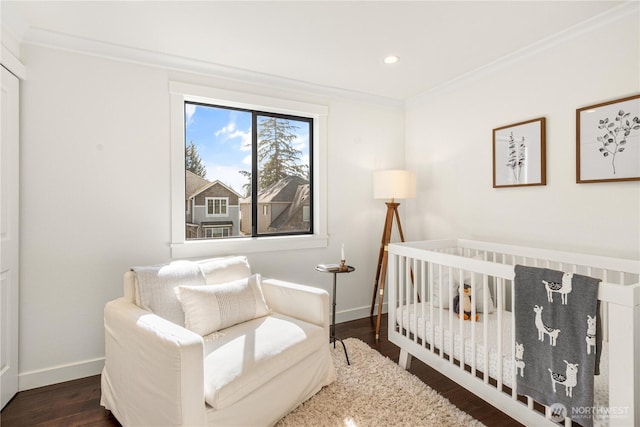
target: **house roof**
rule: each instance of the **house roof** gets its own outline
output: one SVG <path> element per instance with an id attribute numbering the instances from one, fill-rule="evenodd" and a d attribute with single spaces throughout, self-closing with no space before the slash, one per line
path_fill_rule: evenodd
<path id="1" fill-rule="evenodd" d="M 270 228 L 279 229 L 288 223 L 304 206 L 308 206 L 310 202 L 309 198 L 310 194 L 310 186 L 307 182 L 307 184 L 298 185 L 293 201 L 288 209 L 283 212 L 270 224 Z"/>
<path id="2" fill-rule="evenodd" d="M 195 174 L 190 171 L 186 170 L 185 173 L 185 198 L 189 199 L 210 187 L 212 184 L 211 182 Z"/>
<path id="3" fill-rule="evenodd" d="M 299 186 L 304 185 L 308 185 L 308 180 L 295 176 L 288 176 L 281 179 L 275 183 L 258 193 L 258 203 L 275 203 L 279 202 L 290 203 L 296 195 Z M 239 203 L 250 203 L 250 198 L 243 198 Z"/>
<path id="4" fill-rule="evenodd" d="M 218 180 L 213 181 L 209 181 L 191 172 L 192 171 L 185 170 L 185 197 L 187 200 L 192 198 L 196 196 L 202 192 L 215 185 L 219 185 L 224 187 L 229 191 L 234 193 L 238 198 L 242 197 L 241 195 L 230 187 Z"/>

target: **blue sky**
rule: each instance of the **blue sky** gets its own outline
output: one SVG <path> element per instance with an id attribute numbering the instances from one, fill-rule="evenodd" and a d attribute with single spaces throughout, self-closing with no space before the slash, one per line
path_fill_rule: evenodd
<path id="1" fill-rule="evenodd" d="M 186 104 L 185 112 L 186 128 L 186 143 L 194 142 L 207 171 L 207 179 L 211 181 L 218 179 L 242 195 L 242 186 L 246 183 L 246 179 L 237 171 L 251 169 L 251 113 L 191 104 Z"/>
<path id="2" fill-rule="evenodd" d="M 243 186 L 247 179 L 238 172 L 242 170 L 251 171 L 251 113 L 242 111 L 186 103 L 185 108 L 185 132 L 186 145 L 192 141 L 195 145 L 207 171 L 207 179 L 211 181 L 219 180 L 243 195 Z M 307 124 L 303 122 L 293 122 L 298 128 L 299 135 L 293 143 L 295 148 L 302 152 L 301 161 L 308 164 L 309 160 L 309 130 Z"/>

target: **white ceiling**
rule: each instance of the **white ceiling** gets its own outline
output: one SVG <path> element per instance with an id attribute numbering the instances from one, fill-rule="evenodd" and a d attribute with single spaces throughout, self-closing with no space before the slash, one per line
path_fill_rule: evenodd
<path id="1" fill-rule="evenodd" d="M 245 1 L 141 1 L 72 1 L 66 2 L 10 1 L 2 0 L 3 25 L 9 25 L 27 41 L 32 30 L 45 30 L 56 33 L 190 59 L 220 66 L 397 100 L 407 99 L 552 36 L 621 4 L 617 1 L 352 1 L 249 2 Z M 399 55 L 400 61 L 393 65 L 383 64 L 383 58 L 389 54 Z"/>

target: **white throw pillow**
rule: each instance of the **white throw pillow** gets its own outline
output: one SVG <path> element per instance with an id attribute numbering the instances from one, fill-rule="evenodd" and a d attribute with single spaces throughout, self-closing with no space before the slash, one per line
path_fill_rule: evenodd
<path id="1" fill-rule="evenodd" d="M 222 284 L 249 277 L 252 273 L 251 268 L 246 257 L 244 256 L 229 256 L 231 257 L 217 258 L 209 260 L 200 261 L 199 265 L 204 275 L 207 285 Z"/>
<path id="2" fill-rule="evenodd" d="M 440 270 L 437 266 L 431 265 L 430 266 L 433 270 L 432 292 L 433 304 L 436 308 L 440 306 L 440 294 L 442 297 L 442 308 L 448 309 L 451 304 L 450 291 L 449 293 L 450 269 L 446 265 L 441 267 L 442 274 L 440 276 Z M 454 294 L 458 281 L 457 279 L 459 270 L 452 268 L 451 273 L 453 276 L 453 288 Z"/>
<path id="3" fill-rule="evenodd" d="M 136 267 L 132 269 L 136 274 L 135 284 L 136 290 L 136 301 L 137 305 L 179 325 L 184 327 L 184 314 L 180 303 L 176 297 L 175 288 L 180 285 L 197 286 L 205 285 L 205 278 L 199 266 L 195 262 L 180 260 L 168 264 Z"/>
<path id="4" fill-rule="evenodd" d="M 197 286 L 177 286 L 176 294 L 182 305 L 185 315 L 185 328 L 204 336 L 225 328 L 259 317 L 269 314 L 269 309 L 264 298 L 261 287 L 261 277 L 258 273 L 249 277 L 224 284 Z"/>

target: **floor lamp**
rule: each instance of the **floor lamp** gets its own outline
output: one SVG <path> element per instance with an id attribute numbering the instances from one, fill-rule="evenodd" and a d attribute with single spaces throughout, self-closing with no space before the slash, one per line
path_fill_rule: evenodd
<path id="1" fill-rule="evenodd" d="M 373 190 L 375 199 L 390 199 L 390 202 L 386 202 L 387 210 L 380 247 L 371 308 L 371 317 L 373 317 L 374 310 L 377 298 L 378 304 L 376 327 L 376 340 L 379 340 L 380 327 L 387 270 L 388 252 L 388 245 L 390 241 L 393 227 L 394 217 L 396 221 L 400 238 L 404 243 L 404 237 L 398 212 L 399 203 L 395 202 L 396 199 L 408 199 L 416 197 L 416 177 L 414 172 L 403 170 L 386 170 L 382 171 L 375 171 L 373 178 Z"/>

